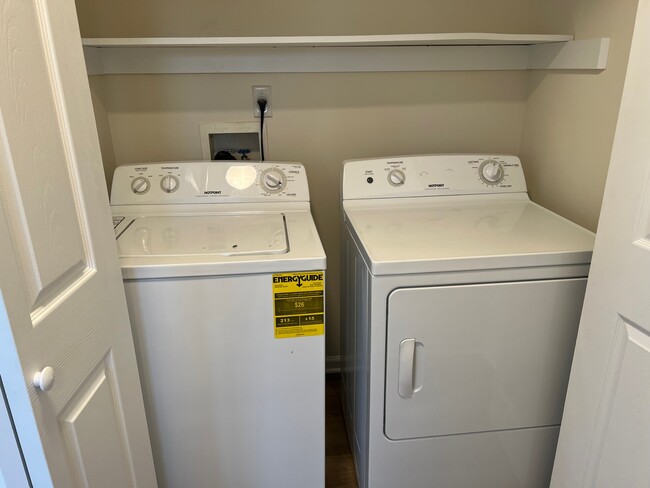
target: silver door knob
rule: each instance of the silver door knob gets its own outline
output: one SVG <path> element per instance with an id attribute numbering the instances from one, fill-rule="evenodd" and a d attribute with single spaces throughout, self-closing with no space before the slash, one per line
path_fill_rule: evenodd
<path id="1" fill-rule="evenodd" d="M 44 391 L 49 391 L 52 387 L 54 383 L 54 372 L 53 368 L 48 366 L 44 368 L 41 372 L 34 374 L 33 381 L 34 386 Z"/>

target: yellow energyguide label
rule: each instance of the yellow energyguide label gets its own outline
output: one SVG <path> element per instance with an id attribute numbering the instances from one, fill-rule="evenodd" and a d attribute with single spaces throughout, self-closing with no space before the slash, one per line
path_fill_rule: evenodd
<path id="1" fill-rule="evenodd" d="M 325 275 L 324 271 L 310 271 L 306 272 L 282 273 L 273 275 L 274 327 L 275 339 L 320 335 L 324 334 L 324 281 Z"/>

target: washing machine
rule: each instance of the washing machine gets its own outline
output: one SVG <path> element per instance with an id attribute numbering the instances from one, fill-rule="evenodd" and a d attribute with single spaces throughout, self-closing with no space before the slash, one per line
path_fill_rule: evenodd
<path id="1" fill-rule="evenodd" d="M 309 190 L 304 165 L 295 163 L 257 162 L 168 162 L 119 166 L 114 174 L 111 199 L 117 246 L 128 304 L 157 476 L 160 487 L 324 487 L 324 286 L 326 259 L 310 210 Z"/>
<path id="2" fill-rule="evenodd" d="M 344 411 L 360 488 L 417 487 L 471 488 L 548 487 L 595 235 L 529 200 L 521 160 L 508 155 L 426 155 L 349 161 L 344 164 L 342 185 L 344 289 L 342 295 L 342 380 Z"/>

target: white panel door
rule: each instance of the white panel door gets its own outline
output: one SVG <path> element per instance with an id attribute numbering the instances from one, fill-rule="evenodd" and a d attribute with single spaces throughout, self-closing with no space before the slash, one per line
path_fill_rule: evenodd
<path id="1" fill-rule="evenodd" d="M 98 143 L 73 0 L 0 0 L 0 187 L 0 285 L 10 325 L 0 323 L 0 371 L 33 486 L 155 487 L 155 476 L 124 293 L 118 264 Z M 48 367 L 52 368 L 54 382 L 39 389 L 32 384 L 34 374 Z"/>
<path id="2" fill-rule="evenodd" d="M 638 12 L 602 211 L 595 246 L 594 255 L 577 342 L 552 479 L 552 486 L 569 488 L 586 487 L 647 487 L 650 482 L 650 84 L 650 0 L 640 0 Z"/>

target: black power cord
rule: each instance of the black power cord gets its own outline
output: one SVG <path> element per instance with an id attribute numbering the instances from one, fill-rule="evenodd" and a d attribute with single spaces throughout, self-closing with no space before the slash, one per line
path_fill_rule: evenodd
<path id="1" fill-rule="evenodd" d="M 261 157 L 262 162 L 265 160 L 264 147 L 264 138 L 263 134 L 264 126 L 264 117 L 267 105 L 267 99 L 261 98 L 256 101 L 260 110 L 260 139 Z"/>

